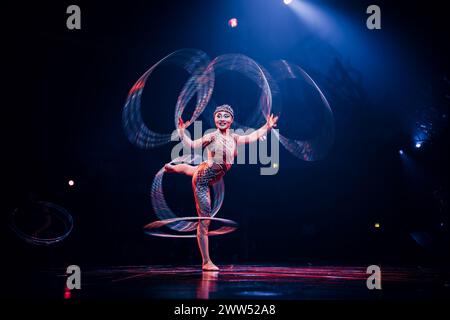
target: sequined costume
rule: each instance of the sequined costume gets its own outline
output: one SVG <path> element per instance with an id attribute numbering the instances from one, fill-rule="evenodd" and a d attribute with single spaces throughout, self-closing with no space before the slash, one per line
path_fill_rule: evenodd
<path id="1" fill-rule="evenodd" d="M 211 216 L 211 199 L 209 187 L 213 184 L 221 179 L 230 168 L 237 153 L 237 144 L 236 140 L 237 136 L 233 134 L 231 136 L 233 139 L 233 143 L 223 138 L 221 134 L 218 132 L 203 144 L 207 147 L 208 153 L 208 161 L 202 162 L 198 167 L 192 178 L 192 184 L 196 206 L 197 214 L 200 216 Z"/>
<path id="2" fill-rule="evenodd" d="M 196 206 L 197 214 L 200 216 L 211 216 L 211 199 L 209 187 L 214 183 L 221 179 L 226 172 L 222 166 L 214 162 L 210 167 L 207 162 L 202 162 L 198 167 L 192 178 L 192 184 L 193 190 Z"/>

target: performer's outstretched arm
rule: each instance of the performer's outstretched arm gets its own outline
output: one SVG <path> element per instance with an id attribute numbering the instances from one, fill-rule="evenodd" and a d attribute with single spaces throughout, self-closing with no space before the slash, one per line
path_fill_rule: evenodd
<path id="1" fill-rule="evenodd" d="M 276 123 L 278 119 L 278 116 L 273 117 L 273 113 L 267 118 L 267 122 L 262 127 L 248 135 L 237 135 L 237 143 L 240 144 L 248 144 L 256 141 L 261 137 L 265 135 L 272 127 L 276 127 Z"/>
<path id="2" fill-rule="evenodd" d="M 194 140 L 191 140 L 189 136 L 185 134 L 185 130 L 187 126 L 188 126 L 190 122 L 189 121 L 185 122 L 184 123 L 181 117 L 178 120 L 178 133 L 184 145 L 185 145 L 191 148 L 197 148 L 204 147 L 210 143 L 212 138 L 212 134 L 206 134 L 202 137 L 198 139 Z"/>

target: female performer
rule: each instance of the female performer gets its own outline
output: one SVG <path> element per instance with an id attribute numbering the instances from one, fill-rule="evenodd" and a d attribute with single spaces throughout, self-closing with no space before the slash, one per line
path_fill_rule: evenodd
<path id="1" fill-rule="evenodd" d="M 197 214 L 201 217 L 211 217 L 211 203 L 209 187 L 221 179 L 230 168 L 237 153 L 237 145 L 246 144 L 254 142 L 267 133 L 272 127 L 276 127 L 278 116 L 274 117 L 272 113 L 267 119 L 267 123 L 257 130 L 247 135 L 239 135 L 229 131 L 234 119 L 234 114 L 233 110 L 230 106 L 225 104 L 217 107 L 214 113 L 214 120 L 217 130 L 193 141 L 185 134 L 185 128 L 189 125 L 189 121 L 185 123 L 179 117 L 178 128 L 178 133 L 184 145 L 193 148 L 207 147 L 207 160 L 196 166 L 192 166 L 187 164 L 175 164 L 169 163 L 165 165 L 165 171 L 170 172 L 183 173 L 192 177 L 192 185 L 195 199 Z M 202 270 L 209 271 L 216 271 L 220 269 L 211 261 L 209 254 L 208 237 L 209 220 L 202 220 L 198 222 L 197 233 L 197 238 L 198 244 L 202 258 Z"/>

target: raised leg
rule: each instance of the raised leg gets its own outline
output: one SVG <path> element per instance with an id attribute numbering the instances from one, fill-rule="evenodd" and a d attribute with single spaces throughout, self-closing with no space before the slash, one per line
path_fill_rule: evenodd
<path id="1" fill-rule="evenodd" d="M 185 174 L 189 176 L 193 176 L 198 166 L 192 166 L 187 164 L 181 163 L 183 164 L 175 164 L 167 163 L 164 167 L 165 172 L 170 172 L 181 173 Z"/>

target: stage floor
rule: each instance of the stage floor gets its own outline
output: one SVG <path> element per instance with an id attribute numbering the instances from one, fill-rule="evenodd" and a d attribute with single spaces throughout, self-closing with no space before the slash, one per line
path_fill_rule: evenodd
<path id="1" fill-rule="evenodd" d="M 382 290 L 368 290 L 366 283 L 367 277 L 365 266 L 290 266 L 268 265 L 220 265 L 220 272 L 202 272 L 199 266 L 180 266 L 154 265 L 152 266 L 127 266 L 100 268 L 89 268 L 81 266 L 81 290 L 68 290 L 65 286 L 67 276 L 64 269 L 42 270 L 26 279 L 22 278 L 20 290 L 13 295 L 18 298 L 85 299 L 239 299 L 304 300 L 349 300 L 421 299 L 450 298 L 450 272 L 431 268 L 411 267 L 407 268 L 381 267 L 382 277 Z"/>

